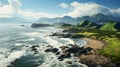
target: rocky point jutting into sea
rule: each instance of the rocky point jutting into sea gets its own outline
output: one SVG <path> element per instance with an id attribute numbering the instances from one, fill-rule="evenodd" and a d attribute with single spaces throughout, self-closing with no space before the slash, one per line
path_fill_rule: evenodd
<path id="1" fill-rule="evenodd" d="M 74 57 L 76 60 L 76 57 L 79 61 L 81 63 L 85 64 L 89 67 L 95 67 L 99 66 L 104 67 L 113 67 L 115 66 L 111 61 L 110 59 L 104 56 L 99 54 L 97 50 L 99 50 L 105 47 L 107 45 L 103 42 L 98 40 L 88 38 L 84 38 L 81 36 L 79 36 L 71 37 L 70 33 L 65 34 L 64 32 L 63 34 L 59 32 L 56 32 L 51 35 L 52 36 L 58 36 L 60 38 L 74 38 L 81 39 L 87 42 L 86 43 L 84 46 L 82 46 L 75 44 L 69 44 L 66 46 L 62 46 L 58 47 L 62 50 L 62 55 L 58 56 L 58 58 L 61 62 L 62 61 L 66 58 Z M 53 48 L 53 46 L 50 48 L 46 49 L 45 52 L 52 52 L 54 53 L 54 49 L 55 49 L 57 48 Z M 67 61 L 66 63 L 72 64 L 72 61 Z M 59 51 L 55 53 L 55 55 L 61 54 L 60 53 Z"/>

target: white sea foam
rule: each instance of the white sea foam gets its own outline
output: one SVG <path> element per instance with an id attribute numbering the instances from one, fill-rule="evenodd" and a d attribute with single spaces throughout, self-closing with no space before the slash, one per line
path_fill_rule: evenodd
<path id="1" fill-rule="evenodd" d="M 37 29 L 36 32 L 25 32 L 27 33 L 23 32 L 20 32 L 20 36 L 21 34 L 29 37 L 30 37 L 30 39 L 22 40 L 25 41 L 33 41 L 36 39 L 33 37 L 40 37 L 40 39 L 42 39 L 46 42 L 49 44 L 47 45 L 52 45 L 53 47 L 57 47 L 60 51 L 59 47 L 62 45 L 64 45 L 68 43 L 69 44 L 74 44 L 74 41 L 72 39 L 66 38 L 59 38 L 61 39 L 57 38 L 55 40 L 55 38 L 48 36 L 45 35 L 50 34 L 50 32 L 58 31 L 60 31 L 52 28 L 45 28 L 45 30 L 43 29 Z M 47 53 L 43 51 L 48 47 L 46 47 L 46 43 L 43 43 L 39 48 L 37 48 L 39 52 L 40 53 L 35 55 L 42 55 L 43 53 L 43 58 L 42 58 L 44 62 L 38 67 L 74 67 L 64 62 L 68 60 L 73 61 L 73 59 L 69 58 L 71 59 L 65 59 L 64 61 L 60 61 L 56 58 L 58 57 L 52 53 Z M 12 62 L 13 62 L 17 59 L 22 57 L 25 53 L 25 52 L 24 50 L 18 51 L 9 52 L 9 50 L 5 49 L 1 49 L 0 47 L 0 51 L 4 51 L 1 53 L 0 54 L 0 67 L 7 67 L 7 65 L 8 65 Z M 74 66 L 74 64 L 79 65 L 76 67 L 86 67 L 86 66 L 80 63 L 73 63 Z M 19 43 L 14 44 L 19 47 L 20 46 L 23 44 L 21 43 L 17 42 Z M 67 43 L 64 44 L 59 41 L 63 41 Z M 28 48 L 29 48 L 33 45 L 34 44 L 30 44 L 31 46 L 27 47 Z M 28 51 L 27 53 L 29 54 Z M 26 47 L 25 48 L 27 50 Z M 47 37 L 44 37 L 45 36 Z M 5 54 L 6 53 L 8 54 Z"/>
<path id="2" fill-rule="evenodd" d="M 25 52 L 26 51 L 16 51 L 12 52 L 8 55 L 10 56 L 0 55 L 0 67 L 8 67 L 6 66 L 10 65 L 10 63 L 21 57 Z"/>
<path id="3" fill-rule="evenodd" d="M 21 46 L 23 44 L 21 43 L 16 43 L 15 46 Z"/>
<path id="4" fill-rule="evenodd" d="M 45 57 L 44 62 L 45 63 L 41 63 L 43 64 L 38 66 L 40 67 L 87 67 L 87 66 L 78 62 L 76 62 L 74 63 L 73 60 L 74 59 L 66 59 L 63 61 L 59 61 L 55 55 L 51 53 L 47 54 L 45 54 L 47 55 L 43 57 Z M 68 64 L 64 62 L 66 61 L 72 61 L 73 63 L 73 64 Z M 52 58 L 51 59 L 51 57 L 52 57 Z M 74 66 L 74 65 L 75 65 L 76 66 Z"/>
<path id="5" fill-rule="evenodd" d="M 58 57 L 52 53 L 46 53 L 44 57 L 45 58 L 43 63 L 40 65 L 38 66 L 41 67 L 87 67 L 87 66 L 78 62 L 76 62 L 71 65 L 64 62 L 66 61 L 70 61 L 74 62 L 75 59 L 72 58 L 66 59 L 64 61 L 60 61 L 56 58 Z M 62 45 L 66 45 L 65 44 L 58 42 L 60 41 L 49 36 L 45 37 L 44 36 L 45 41 L 49 43 L 48 44 L 54 47 L 57 47 L 60 51 L 59 47 Z M 72 39 L 66 38 L 60 38 L 60 40 L 64 40 L 70 44 L 74 44 L 74 41 Z M 45 48 L 47 47 L 43 46 L 38 50 L 43 50 L 44 53 L 44 49 L 47 49 Z"/>
<path id="6" fill-rule="evenodd" d="M 49 43 L 47 44 L 49 44 L 55 47 L 58 47 L 57 43 L 58 45 L 58 41 L 53 39 L 49 36 L 47 36 L 46 38 L 45 36 L 45 41 Z"/>
<path id="7" fill-rule="evenodd" d="M 28 39 L 16 40 L 19 41 L 34 41 L 36 39 L 34 38 L 30 38 Z"/>
<path id="8" fill-rule="evenodd" d="M 66 40 L 65 41 L 69 43 L 67 44 L 74 44 L 74 41 L 72 39 L 68 38 L 59 38 L 62 40 Z"/>
<path id="9" fill-rule="evenodd" d="M 33 38 L 31 38 L 26 40 L 30 41 L 34 41 L 36 39 Z"/>
<path id="10" fill-rule="evenodd" d="M 23 33 L 23 35 L 31 36 L 35 36 L 39 35 L 39 32 L 31 32 L 29 33 Z"/>

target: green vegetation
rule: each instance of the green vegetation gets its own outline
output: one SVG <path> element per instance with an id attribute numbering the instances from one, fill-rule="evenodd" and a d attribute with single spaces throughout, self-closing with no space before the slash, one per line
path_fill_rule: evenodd
<path id="1" fill-rule="evenodd" d="M 101 54 L 110 58 L 111 58 L 111 60 L 117 64 L 120 64 L 120 40 L 116 38 L 106 38 L 107 46 L 101 50 L 100 49 L 100 54 Z"/>
<path id="2" fill-rule="evenodd" d="M 117 24 L 115 22 L 111 22 L 106 24 L 100 28 L 101 30 L 114 31 L 118 31 L 114 26 Z"/>
<path id="3" fill-rule="evenodd" d="M 93 29 L 97 27 L 97 24 L 92 22 L 88 20 L 83 20 L 81 23 L 77 24 L 77 27 L 79 27 L 83 28 L 81 27 L 86 28 L 92 28 Z"/>
<path id="4" fill-rule="evenodd" d="M 99 40 L 105 42 L 106 44 L 106 45 L 103 49 L 99 50 L 98 49 L 98 53 L 105 56 L 110 58 L 114 63 L 119 64 L 120 64 L 120 36 L 119 27 L 118 23 L 114 22 L 106 23 L 105 25 L 101 26 L 95 24 L 89 21 L 84 21 L 76 25 L 72 26 L 68 28 L 67 28 L 69 33 L 71 33 L 73 37 L 74 36 L 78 36 L 76 35 L 81 36 L 79 35 L 86 37 Z M 91 28 L 91 27 L 95 27 L 96 28 Z"/>

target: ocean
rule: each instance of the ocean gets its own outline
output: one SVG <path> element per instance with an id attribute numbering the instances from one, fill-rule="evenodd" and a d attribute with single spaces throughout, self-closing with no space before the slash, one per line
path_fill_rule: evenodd
<path id="1" fill-rule="evenodd" d="M 66 59 L 63 61 L 59 61 L 57 58 L 57 56 L 50 52 L 48 53 L 44 52 L 44 51 L 46 48 L 46 46 L 50 45 L 54 47 L 58 48 L 63 45 L 71 44 L 75 44 L 75 43 L 81 46 L 86 44 L 85 43 L 85 42 L 82 41 L 84 40 L 76 39 L 65 38 L 61 38 L 49 36 L 46 35 L 50 35 L 54 32 L 58 31 L 62 31 L 64 29 L 61 29 L 53 27 L 43 27 L 35 28 L 31 28 L 30 25 L 21 26 L 20 24 L 1 24 L 0 27 L 0 67 L 87 67 L 87 66 L 78 62 L 74 62 L 73 64 L 69 64 L 65 63 L 66 60 L 75 61 L 78 59 L 70 58 Z M 33 51 L 31 51 L 30 47 L 34 45 L 38 45 L 41 46 L 36 49 L 39 51 L 36 55 Z"/>

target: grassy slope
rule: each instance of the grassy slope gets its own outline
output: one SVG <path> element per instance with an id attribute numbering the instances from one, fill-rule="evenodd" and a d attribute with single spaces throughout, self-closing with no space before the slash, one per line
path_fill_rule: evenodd
<path id="1" fill-rule="evenodd" d="M 108 23 L 101 27 L 100 30 L 104 30 L 111 31 L 116 31 L 118 30 L 113 27 L 117 24 L 112 22 L 111 22 L 109 23 Z"/>
<path id="2" fill-rule="evenodd" d="M 78 24 L 77 23 L 77 27 L 89 28 L 93 28 L 91 29 L 96 28 L 97 24 L 96 24 L 92 22 L 87 20 L 84 20 Z"/>
<path id="3" fill-rule="evenodd" d="M 116 38 L 108 38 L 106 39 L 107 45 L 107 46 L 101 50 L 100 49 L 100 54 L 104 55 L 112 59 L 114 61 L 112 62 L 119 63 L 120 63 L 120 41 Z"/>

